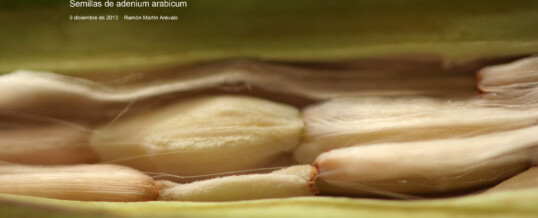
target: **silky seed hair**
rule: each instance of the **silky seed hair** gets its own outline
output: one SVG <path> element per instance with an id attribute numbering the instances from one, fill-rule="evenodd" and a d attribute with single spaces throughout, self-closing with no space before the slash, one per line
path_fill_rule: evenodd
<path id="1" fill-rule="evenodd" d="M 536 108 L 538 105 L 538 56 L 531 56 L 510 63 L 486 67 L 481 70 L 477 73 L 478 81 L 478 87 L 483 93 L 484 91 L 483 97 L 489 100 L 488 104 L 529 109 Z"/>
<path id="2" fill-rule="evenodd" d="M 317 169 L 309 165 L 303 165 L 288 167 L 268 173 L 262 174 L 254 174 L 222 177 L 194 182 L 185 184 L 179 184 L 167 181 L 156 181 L 161 189 L 159 197 L 159 200 L 188 201 L 223 201 L 246 200 L 273 198 L 308 196 L 312 196 L 318 192 L 313 183 L 313 179 L 317 173 Z"/>

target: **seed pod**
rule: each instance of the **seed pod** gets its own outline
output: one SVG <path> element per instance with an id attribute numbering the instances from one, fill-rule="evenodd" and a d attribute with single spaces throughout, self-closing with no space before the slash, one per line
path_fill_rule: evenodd
<path id="1" fill-rule="evenodd" d="M 487 193 L 494 192 L 502 191 L 517 190 L 529 189 L 534 188 L 538 188 L 538 167 L 533 167 L 511 178 L 506 180 L 492 188 L 487 191 Z"/>
<path id="2" fill-rule="evenodd" d="M 287 156 L 298 145 L 303 125 L 299 112 L 296 108 L 289 106 L 251 97 L 239 96 L 218 96 L 214 97 L 203 97 L 185 100 L 158 110 L 136 115 L 119 121 L 111 127 L 93 135 L 91 143 L 103 161 L 113 162 L 130 166 L 145 171 L 170 173 L 175 175 L 186 176 L 207 174 L 267 167 L 272 165 L 283 156 Z"/>
<path id="3" fill-rule="evenodd" d="M 152 178 L 140 172 L 127 167 L 122 166 L 101 164 L 97 165 L 51 166 L 47 167 L 16 165 L 11 164 L 9 165 L 0 165 L 0 193 L 17 194 L 70 200 L 93 201 L 147 201 L 156 199 L 158 194 L 158 190 Z"/>
<path id="4" fill-rule="evenodd" d="M 294 153 L 295 159 L 301 163 L 311 163 L 318 155 L 327 150 L 351 146 L 390 142 L 416 141 L 434 139 L 467 137 L 492 132 L 514 129 L 534 125 L 538 116 L 538 109 L 525 110 L 512 108 L 485 106 L 482 99 L 474 99 L 453 101 L 445 99 L 421 97 L 379 98 L 372 97 L 368 98 L 338 98 L 304 109 L 305 129 L 305 135 L 300 145 Z"/>
<path id="5" fill-rule="evenodd" d="M 536 159 L 535 153 L 538 148 L 538 126 L 504 132 L 487 134 L 469 138 L 436 140 L 412 142 L 392 143 L 386 143 L 368 146 L 357 146 L 332 150 L 322 154 L 316 159 L 315 165 L 319 167 L 321 179 L 332 185 L 348 188 L 351 193 L 384 195 L 398 198 L 400 194 L 423 195 L 432 195 L 452 191 L 475 188 L 501 181 L 526 169 L 530 164 L 531 160 Z"/>
<path id="6" fill-rule="evenodd" d="M 304 165 L 300 166 L 295 166 L 276 171 L 266 174 L 255 174 L 236 176 L 232 176 L 217 178 L 185 184 L 178 184 L 167 181 L 156 181 L 160 188 L 159 200 L 178 201 L 225 201 L 246 200 L 272 198 L 292 197 L 299 196 L 312 196 L 318 192 L 313 183 L 314 178 L 317 173 L 317 169 L 309 165 Z"/>

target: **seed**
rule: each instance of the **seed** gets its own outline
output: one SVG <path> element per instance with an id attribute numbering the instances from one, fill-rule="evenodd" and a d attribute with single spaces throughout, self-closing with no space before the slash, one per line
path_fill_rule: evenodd
<path id="1" fill-rule="evenodd" d="M 475 188 L 499 182 L 524 170 L 529 166 L 531 161 L 536 159 L 535 153 L 538 148 L 538 126 L 504 132 L 487 134 L 468 138 L 432 140 L 426 141 L 391 143 L 386 143 L 368 146 L 357 146 L 332 150 L 322 154 L 315 160 L 315 165 L 319 167 L 320 172 L 319 177 L 329 184 L 346 188 L 352 193 L 357 192 L 381 195 L 396 196 L 400 194 L 425 195 L 432 195 L 451 191 Z"/>
<path id="2" fill-rule="evenodd" d="M 50 166 L 46 167 L 38 166 L 29 166 L 9 164 L 0 165 L 0 193 L 24 195 L 70 200 L 93 201 L 147 201 L 156 199 L 158 194 L 158 190 L 152 178 L 140 172 L 130 168 L 122 166 L 104 164 L 90 165 Z"/>
<path id="3" fill-rule="evenodd" d="M 534 125 L 538 116 L 538 108 L 526 110 L 511 108 L 486 106 L 483 99 L 450 100 L 445 99 L 422 97 L 408 97 L 390 98 L 371 97 L 367 98 L 339 98 L 306 108 L 303 115 L 305 122 L 305 135 L 300 145 L 294 152 L 295 159 L 301 163 L 312 163 L 315 158 L 324 151 L 343 147 L 391 142 L 417 141 L 435 139 L 468 137 L 493 132 L 514 129 Z"/>
<path id="4" fill-rule="evenodd" d="M 300 165 L 291 167 L 265 174 L 255 174 L 236 176 L 232 176 L 217 178 L 185 184 L 178 184 L 168 181 L 156 181 L 161 189 L 159 200 L 176 201 L 226 201 L 245 200 L 288 197 L 303 196 L 312 196 L 318 192 L 313 183 L 313 180 L 317 173 L 316 169 L 308 165 Z"/>
<path id="5" fill-rule="evenodd" d="M 268 167 L 275 165 L 284 157 L 288 157 L 286 164 L 290 162 L 289 153 L 298 145 L 303 126 L 299 111 L 293 107 L 264 100 L 245 96 L 217 96 L 213 97 L 201 97 L 182 101 L 158 110 L 136 115 L 119 121 L 109 128 L 103 130 L 92 137 L 91 143 L 103 161 L 112 162 L 130 166 L 144 171 L 168 173 L 181 176 L 199 175 Z"/>

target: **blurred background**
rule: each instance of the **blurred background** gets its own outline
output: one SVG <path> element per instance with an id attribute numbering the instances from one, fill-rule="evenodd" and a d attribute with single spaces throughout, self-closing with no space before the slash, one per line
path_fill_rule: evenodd
<path id="1" fill-rule="evenodd" d="M 360 1 L 350 0 L 331 1 L 327 0 L 278 0 L 274 1 L 260 0 L 187 0 L 188 8 L 70 8 L 68 0 L 2 0 L 0 6 L 0 74 L 25 69 L 64 73 L 113 71 L 126 69 L 149 68 L 157 66 L 180 65 L 197 62 L 233 58 L 249 58 L 266 60 L 323 61 L 353 59 L 383 55 L 424 53 L 439 55 L 447 60 L 527 54 L 538 51 L 538 1 L 530 0 L 511 1 L 493 0 L 457 0 L 447 1 L 413 0 Z M 123 15 L 145 15 L 177 15 L 180 21 L 123 21 Z M 120 15 L 119 21 L 69 21 L 69 15 Z"/>

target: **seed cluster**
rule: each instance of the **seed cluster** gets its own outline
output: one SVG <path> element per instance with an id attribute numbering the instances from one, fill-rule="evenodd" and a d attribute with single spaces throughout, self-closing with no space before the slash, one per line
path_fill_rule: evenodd
<path id="1" fill-rule="evenodd" d="M 442 97 L 421 95 L 369 96 L 356 95 L 351 82 L 342 80 L 323 82 L 328 77 L 324 74 L 271 65 L 257 69 L 262 74 L 241 73 L 231 70 L 176 82 L 127 87 L 112 88 L 98 83 L 49 73 L 21 72 L 0 77 L 0 87 L 11 92 L 0 92 L 2 146 L 0 172 L 0 192 L 72 200 L 103 201 L 228 201 L 302 196 L 323 195 L 367 196 L 409 199 L 430 196 L 443 196 L 492 188 L 488 192 L 536 187 L 536 166 L 538 162 L 537 92 L 538 88 L 538 58 L 530 57 L 513 63 L 485 68 L 478 73 L 481 95 Z M 277 98 L 263 98 L 266 94 L 192 93 L 213 84 L 229 92 L 231 77 L 243 78 L 250 90 L 252 85 L 280 94 L 287 93 L 295 97 L 278 102 Z M 265 83 L 260 75 L 267 75 L 267 80 L 282 85 L 299 85 L 280 90 Z M 269 76 L 263 69 L 279 70 L 293 73 Z M 304 100 L 295 105 L 283 104 L 296 97 Z M 418 88 L 424 93 L 426 86 Z"/>

